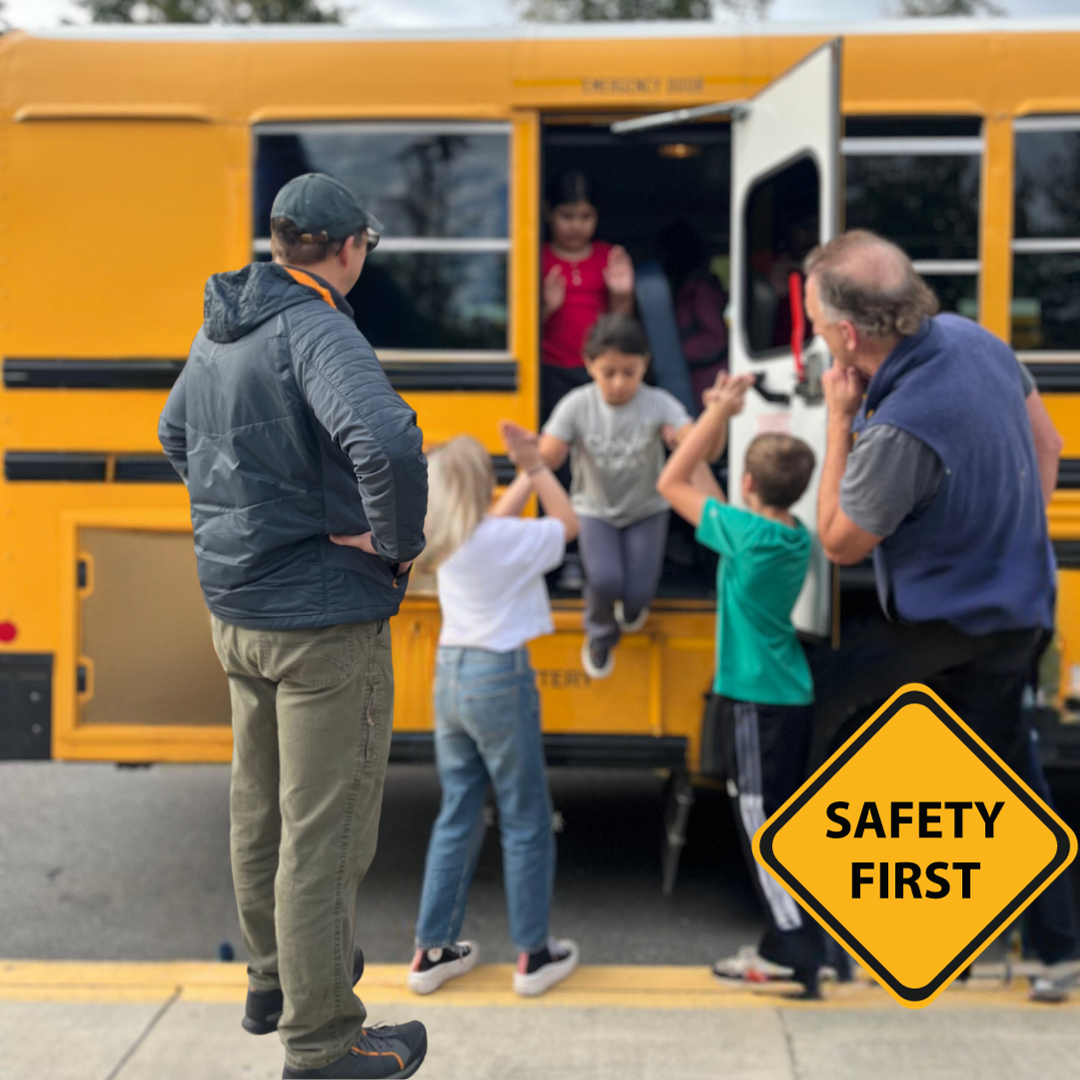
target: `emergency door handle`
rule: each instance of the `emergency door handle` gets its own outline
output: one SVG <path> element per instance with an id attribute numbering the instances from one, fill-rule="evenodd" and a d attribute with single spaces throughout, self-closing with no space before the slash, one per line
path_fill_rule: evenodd
<path id="1" fill-rule="evenodd" d="M 766 385 L 766 372 L 757 372 L 754 377 L 754 382 L 753 387 L 762 398 L 768 402 L 776 404 L 790 405 L 791 401 L 791 395 L 786 393 L 769 389 Z"/>

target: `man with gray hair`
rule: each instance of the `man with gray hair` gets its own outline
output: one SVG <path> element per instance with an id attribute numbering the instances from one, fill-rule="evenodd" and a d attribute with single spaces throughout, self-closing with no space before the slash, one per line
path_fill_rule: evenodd
<path id="1" fill-rule="evenodd" d="M 856 565 L 872 554 L 879 602 L 891 623 L 874 642 L 861 641 L 846 659 L 841 690 L 848 734 L 902 683 L 920 680 L 940 695 L 1034 790 L 1050 797 L 1022 708 L 1023 691 L 1054 626 L 1055 569 L 1045 510 L 1056 483 L 1061 442 L 1030 376 L 1003 342 L 968 319 L 938 312 L 937 300 L 901 249 L 870 232 L 851 231 L 814 250 L 806 260 L 806 304 L 815 332 L 825 339 L 836 362 L 823 378 L 829 425 L 819 493 L 818 526 L 825 552 L 838 565 Z M 1044 965 L 1056 964 L 1074 953 L 1076 932 L 1068 878 L 1063 874 L 1031 905 L 1029 920 L 1032 944 Z M 1060 1001 L 1066 983 L 1049 973 L 1034 986 L 1033 997 Z"/>

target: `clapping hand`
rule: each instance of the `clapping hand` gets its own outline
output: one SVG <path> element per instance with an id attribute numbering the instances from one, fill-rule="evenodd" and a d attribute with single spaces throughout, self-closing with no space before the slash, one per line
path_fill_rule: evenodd
<path id="1" fill-rule="evenodd" d="M 608 290 L 613 296 L 622 297 L 631 296 L 634 291 L 635 278 L 633 264 L 626 250 L 621 246 L 614 246 L 609 253 L 607 264 L 603 271 L 603 277 Z"/>
<path id="2" fill-rule="evenodd" d="M 520 469 L 527 471 L 543 463 L 539 450 L 539 442 L 537 434 L 512 421 L 503 420 L 499 422 L 499 433 L 511 462 Z"/>
<path id="3" fill-rule="evenodd" d="M 561 267 L 557 263 L 545 276 L 542 287 L 542 300 L 543 318 L 548 318 L 562 307 L 565 301 L 567 284 Z"/>

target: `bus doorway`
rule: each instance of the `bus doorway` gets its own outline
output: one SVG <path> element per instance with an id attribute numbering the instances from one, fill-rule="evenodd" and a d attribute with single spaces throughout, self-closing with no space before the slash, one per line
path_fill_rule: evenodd
<path id="1" fill-rule="evenodd" d="M 701 392 L 727 364 L 728 332 L 726 323 L 730 284 L 731 134 L 727 122 L 683 125 L 631 135 L 614 135 L 611 115 L 583 116 L 550 116 L 544 122 L 542 192 L 565 174 L 579 173 L 587 178 L 598 212 L 597 239 L 625 247 L 635 267 L 637 315 L 645 327 L 654 356 L 647 379 L 675 393 L 693 416 L 699 409 Z M 694 543 L 692 529 L 673 514 L 658 597 L 665 600 L 712 598 L 717 557 Z M 555 595 L 576 596 L 563 575 L 554 582 Z"/>

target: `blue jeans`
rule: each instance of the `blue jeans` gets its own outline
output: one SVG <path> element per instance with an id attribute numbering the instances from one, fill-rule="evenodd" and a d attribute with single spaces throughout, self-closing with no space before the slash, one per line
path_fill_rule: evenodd
<path id="1" fill-rule="evenodd" d="M 539 697 L 526 649 L 503 654 L 474 648 L 442 647 L 438 651 L 435 684 L 435 748 L 443 800 L 428 849 L 416 943 L 421 948 L 443 947 L 457 942 L 464 917 L 468 891 L 485 834 L 482 816 L 489 780 L 497 803 L 511 938 L 519 951 L 533 952 L 546 946 L 555 863 L 555 845 L 539 715 Z"/>

